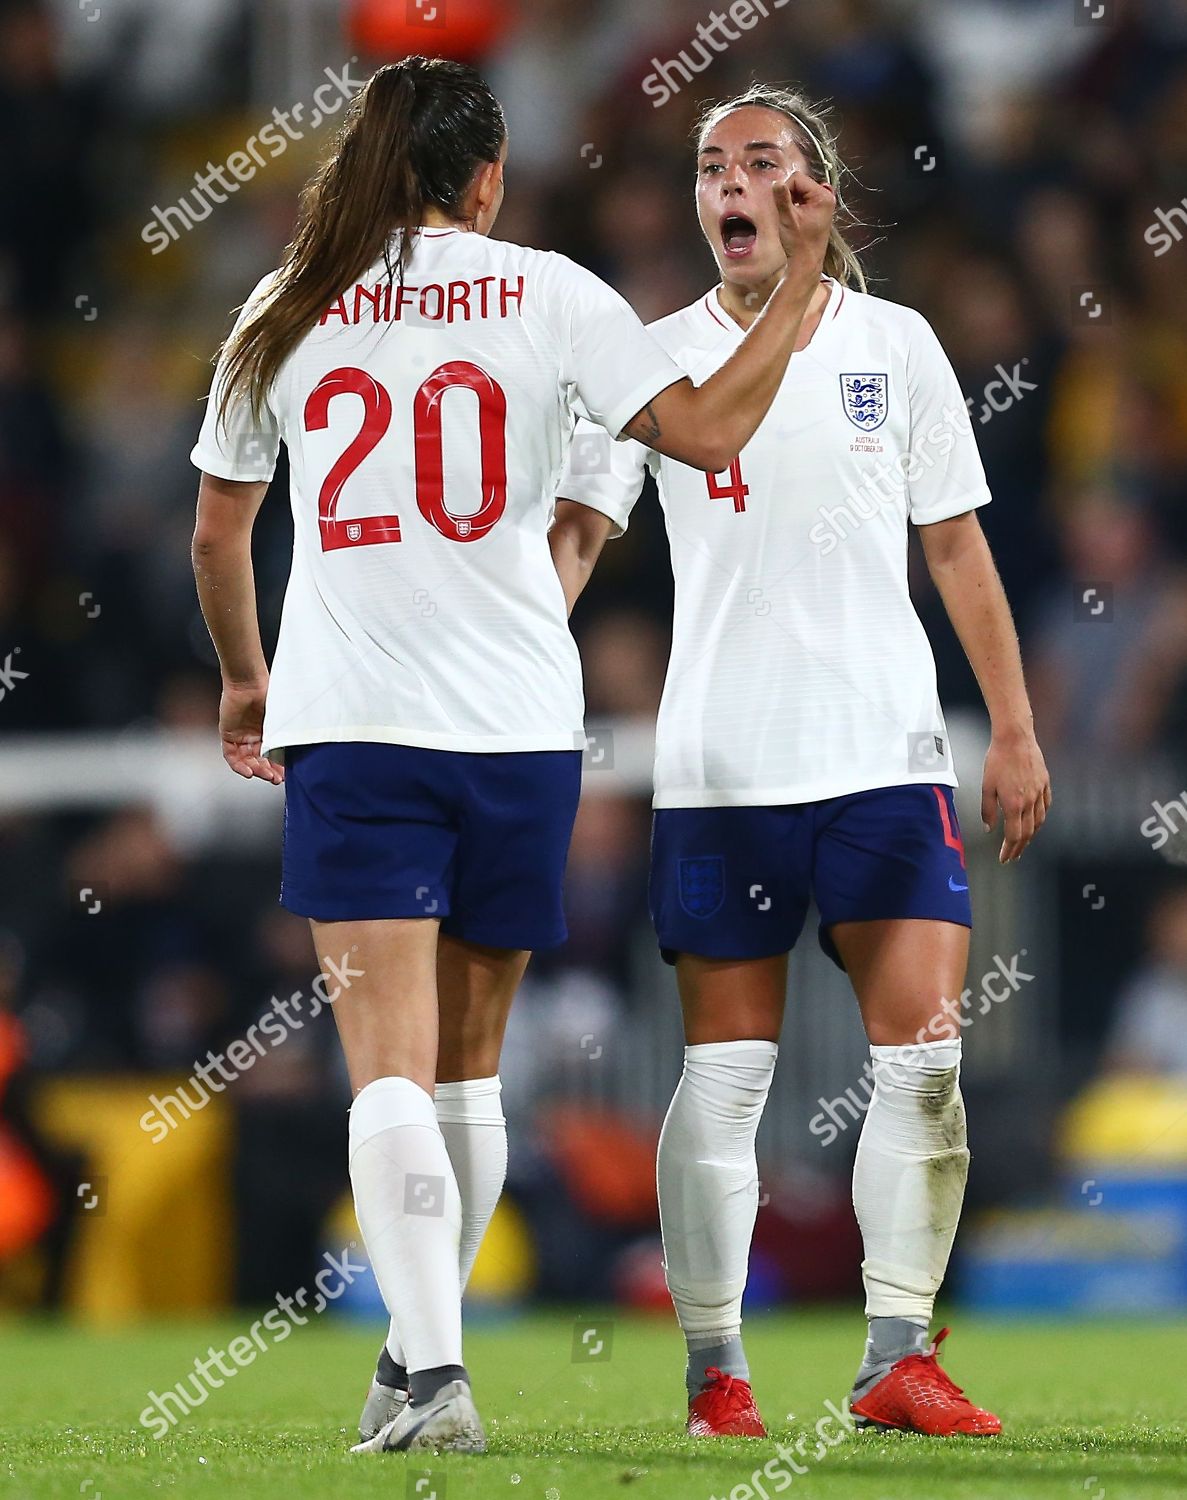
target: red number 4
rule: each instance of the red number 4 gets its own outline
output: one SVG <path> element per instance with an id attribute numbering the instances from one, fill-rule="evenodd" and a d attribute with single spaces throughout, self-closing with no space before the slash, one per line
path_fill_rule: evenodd
<path id="1" fill-rule="evenodd" d="M 735 514 L 744 512 L 746 508 L 745 501 L 750 492 L 748 487 L 744 484 L 741 472 L 740 457 L 735 457 L 728 470 L 723 472 L 728 475 L 729 484 L 721 484 L 717 474 L 705 474 L 710 499 L 732 499 Z"/>
<path id="2" fill-rule="evenodd" d="M 442 365 L 420 385 L 414 399 L 414 427 L 417 506 L 423 517 L 445 538 L 463 543 L 481 538 L 498 522 L 506 507 L 506 398 L 501 386 L 477 366 L 463 361 Z M 325 375 L 304 404 L 304 426 L 309 432 L 327 429 L 330 402 L 339 395 L 353 394 L 363 401 L 363 419 L 359 430 L 330 469 L 320 489 L 318 518 L 323 552 L 348 547 L 401 542 L 400 519 L 394 514 L 340 520 L 336 509 L 345 483 L 385 436 L 393 416 L 389 392 L 365 370 L 344 366 Z M 443 396 L 451 387 L 472 390 L 477 397 L 480 435 L 482 505 L 474 514 L 459 516 L 449 510 L 444 497 Z"/>

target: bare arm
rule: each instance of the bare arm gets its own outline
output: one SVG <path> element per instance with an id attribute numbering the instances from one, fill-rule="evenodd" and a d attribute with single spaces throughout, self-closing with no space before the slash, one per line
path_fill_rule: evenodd
<path id="1" fill-rule="evenodd" d="M 554 563 L 564 591 L 568 614 L 572 611 L 590 577 L 614 524 L 607 516 L 585 505 L 561 498 L 556 504 L 555 517 L 549 533 L 549 543 Z"/>
<path id="2" fill-rule="evenodd" d="M 984 766 L 981 813 L 987 831 L 997 822 L 999 804 L 1005 820 L 1004 839 L 998 859 L 1003 863 L 1019 858 L 1043 822 L 1051 801 L 1050 779 L 1034 733 L 1032 712 L 1025 684 L 1017 636 L 1006 596 L 975 512 L 918 528 L 929 571 L 980 687 L 991 721 L 991 742 Z"/>
<path id="3" fill-rule="evenodd" d="M 781 281 L 735 353 L 699 388 L 686 379 L 666 388 L 625 426 L 622 433 L 678 461 L 715 474 L 727 468 L 753 436 L 778 392 L 810 301 L 819 283 L 835 204 L 833 190 L 802 173 L 796 173 L 774 188 L 787 267 Z"/>
<path id="4" fill-rule="evenodd" d="M 251 531 L 269 484 L 222 480 L 204 473 L 200 483 L 192 556 L 199 602 L 219 659 L 223 682 L 220 723 L 223 756 L 234 771 L 245 778 L 260 777 L 277 784 L 283 780 L 283 769 L 262 756 L 262 728 L 269 673 L 260 640 L 251 552 Z"/>

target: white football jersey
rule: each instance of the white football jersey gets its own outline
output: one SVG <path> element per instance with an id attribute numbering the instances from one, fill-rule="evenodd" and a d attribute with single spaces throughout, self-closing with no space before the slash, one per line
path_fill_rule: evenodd
<path id="1" fill-rule="evenodd" d="M 670 542 L 675 588 L 673 644 L 657 729 L 655 805 L 662 808 L 800 803 L 910 781 L 956 785 L 929 642 L 910 600 L 907 573 L 907 523 L 927 524 L 964 513 L 990 500 L 963 395 L 932 329 L 918 312 L 832 283 L 823 316 L 807 348 L 794 354 L 775 401 L 757 433 L 728 472 L 712 477 L 630 442 L 614 445 L 593 429 L 579 431 L 559 494 L 600 510 L 624 530 L 648 466 L 656 477 Z M 744 333 L 722 309 L 715 291 L 650 328 L 694 384 L 702 384 L 739 345 Z"/>
<path id="2" fill-rule="evenodd" d="M 380 263 L 332 304 L 278 373 L 260 423 L 239 400 L 223 424 L 216 411 L 219 371 L 192 460 L 212 476 L 245 482 L 271 479 L 282 438 L 289 449 L 295 551 L 268 694 L 264 739 L 268 755 L 291 745 L 338 741 L 378 741 L 474 753 L 582 748 L 582 675 L 547 537 L 555 497 L 578 415 L 614 435 L 662 390 L 683 376 L 619 294 L 566 258 L 450 228 L 420 231 L 401 286 Z M 249 299 L 266 294 L 269 276 Z"/>

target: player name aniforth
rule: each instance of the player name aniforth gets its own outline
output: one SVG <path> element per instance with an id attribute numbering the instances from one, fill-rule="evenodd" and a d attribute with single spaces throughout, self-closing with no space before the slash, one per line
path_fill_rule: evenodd
<path id="1" fill-rule="evenodd" d="M 473 318 L 506 318 L 513 315 L 521 316 L 525 278 L 521 275 L 514 280 L 490 275 L 469 280 L 450 281 L 445 284 L 432 283 L 419 287 L 386 280 L 369 287 L 360 283 L 340 295 L 321 316 L 320 325 L 324 326 L 332 319 L 339 319 L 343 325 L 417 320 L 448 323 L 469 321 Z"/>

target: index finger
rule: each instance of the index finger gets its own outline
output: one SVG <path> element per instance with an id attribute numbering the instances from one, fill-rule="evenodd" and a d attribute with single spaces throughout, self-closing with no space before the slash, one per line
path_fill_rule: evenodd
<path id="1" fill-rule="evenodd" d="M 251 779 L 255 773 L 250 769 L 250 761 L 233 748 L 229 747 L 223 750 L 224 760 L 232 771 L 237 775 L 246 779 Z"/>
<path id="2" fill-rule="evenodd" d="M 1022 799 L 1015 810 L 1006 813 L 1006 836 L 999 858 L 1002 863 L 1010 862 L 1019 858 L 1034 836 L 1035 827 L 1033 803 Z"/>
<path id="3" fill-rule="evenodd" d="M 1024 846 L 1023 835 L 1023 823 L 1024 805 L 1020 799 L 1012 799 L 1008 807 L 1003 802 L 1004 822 L 1004 838 L 999 854 L 999 862 L 1005 864 L 1014 859 Z"/>
<path id="4" fill-rule="evenodd" d="M 787 185 L 795 200 L 802 203 L 819 203 L 826 198 L 835 202 L 835 190 L 832 185 L 815 179 L 810 173 L 804 172 L 788 179 Z"/>

